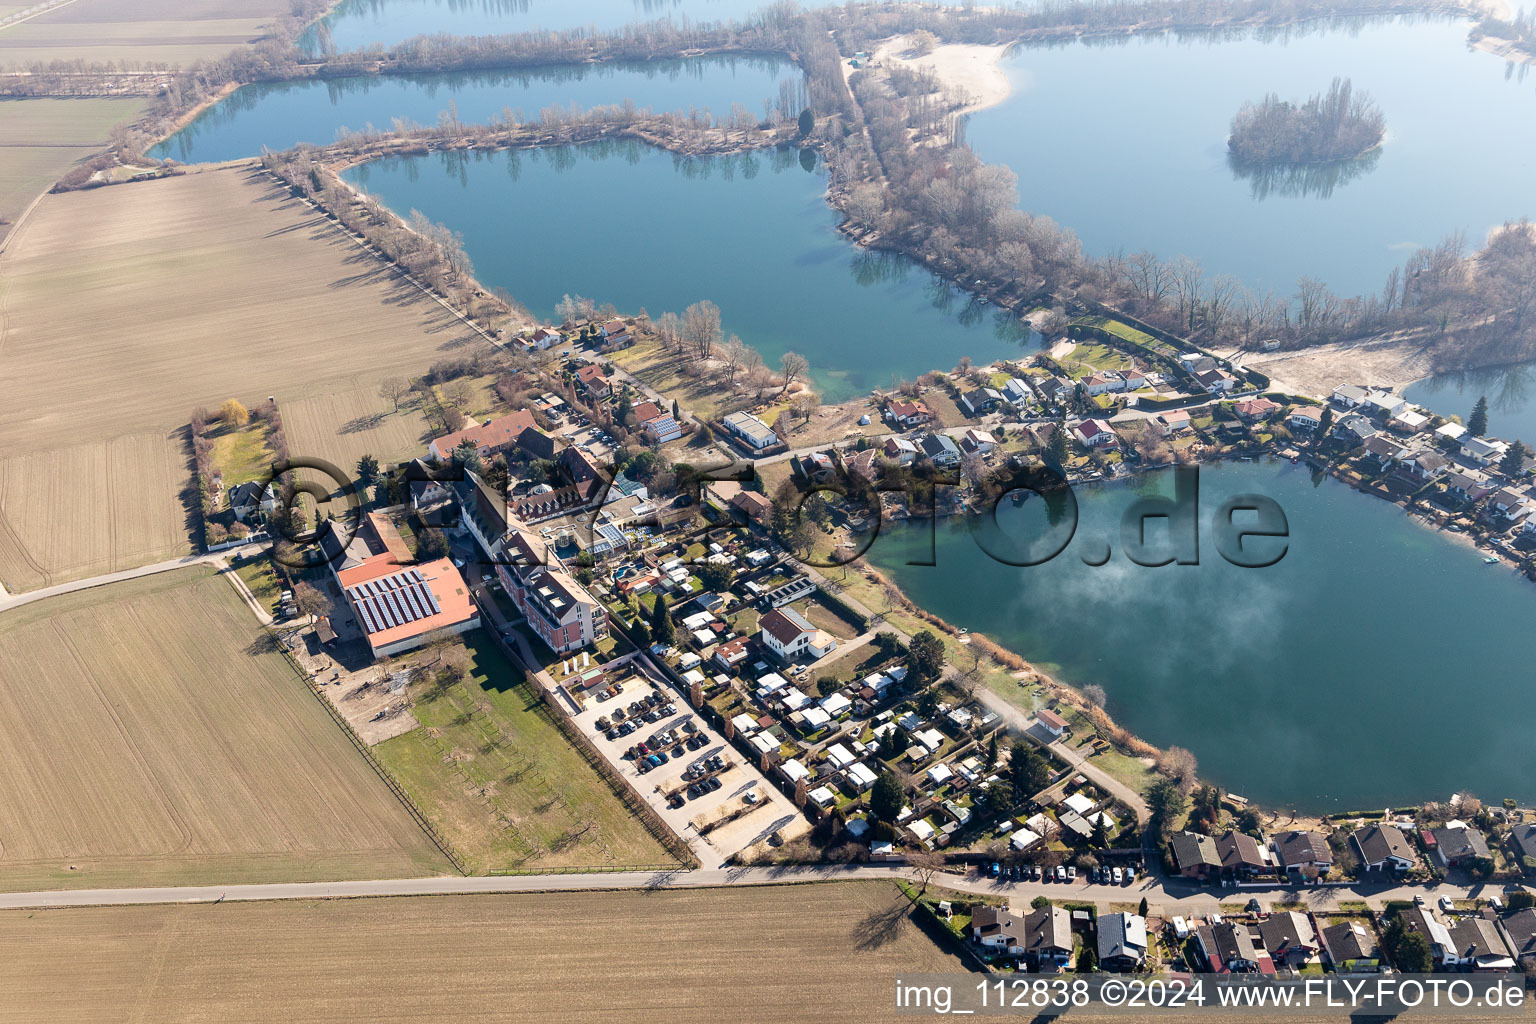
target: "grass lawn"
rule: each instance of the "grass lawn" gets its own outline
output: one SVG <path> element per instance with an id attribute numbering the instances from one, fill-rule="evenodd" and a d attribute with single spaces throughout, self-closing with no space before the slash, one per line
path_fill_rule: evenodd
<path id="1" fill-rule="evenodd" d="M 423 726 L 375 746 L 375 753 L 475 873 L 501 869 L 667 863 L 672 859 L 631 815 L 606 783 L 547 717 L 539 697 L 481 631 L 465 635 L 471 668 L 464 682 L 442 692 L 432 684 L 416 696 L 413 712 Z"/>
<path id="2" fill-rule="evenodd" d="M 721 416 L 724 401 L 730 393 L 715 383 L 713 376 L 704 376 L 693 373 L 680 357 L 665 350 L 658 341 L 648 340 L 609 355 L 609 359 L 657 391 L 674 399 L 684 408 L 703 418 L 717 421 Z"/>
<path id="3" fill-rule="evenodd" d="M 818 595 L 814 595 L 792 605 L 796 610 L 815 626 L 845 641 L 856 637 L 860 632 L 859 626 L 842 612 Z"/>
<path id="4" fill-rule="evenodd" d="M 967 417 L 961 411 L 955 401 L 946 391 L 936 387 L 926 391 L 920 398 L 933 414 L 939 426 L 948 427 L 962 425 L 967 421 Z"/>
<path id="5" fill-rule="evenodd" d="M 245 584 L 255 598 L 269 614 L 276 615 L 282 586 L 269 558 L 264 555 L 251 559 L 247 559 L 234 567 L 234 571 Z"/>
<path id="6" fill-rule="evenodd" d="M 264 423 L 253 422 L 243 428 L 221 428 L 212 438 L 211 464 L 214 472 L 222 474 L 226 489 L 243 482 L 262 479 L 267 473 L 275 455 L 267 443 L 268 429 Z"/>

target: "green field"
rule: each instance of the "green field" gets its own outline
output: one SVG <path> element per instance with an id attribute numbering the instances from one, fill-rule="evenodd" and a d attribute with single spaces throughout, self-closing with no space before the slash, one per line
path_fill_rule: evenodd
<path id="1" fill-rule="evenodd" d="M 490 638 L 479 632 L 468 634 L 469 671 L 464 681 L 444 690 L 431 683 L 414 695 L 413 712 L 421 727 L 378 744 L 373 751 L 474 872 L 551 867 L 666 864 L 672 860 L 552 722 L 521 673 L 496 650 Z"/>

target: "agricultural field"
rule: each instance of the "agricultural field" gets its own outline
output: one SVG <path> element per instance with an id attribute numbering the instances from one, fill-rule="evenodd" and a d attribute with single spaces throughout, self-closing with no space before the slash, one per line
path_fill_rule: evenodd
<path id="1" fill-rule="evenodd" d="M 107 145 L 112 127 L 135 119 L 143 109 L 143 100 L 133 98 L 69 99 L 26 99 L 0 100 L 0 243 L 26 208 L 78 162 L 96 154 Z"/>
<path id="2" fill-rule="evenodd" d="M 349 470 L 364 449 L 386 459 L 421 435 L 421 425 L 391 412 L 365 437 L 346 432 L 353 421 L 389 409 L 376 390 L 386 376 L 413 377 L 445 355 L 466 355 L 485 342 L 444 309 L 366 253 L 317 213 L 253 168 L 231 168 L 43 198 L 0 255 L 0 378 L 12 383 L 12 400 L 0 406 L 0 434 L 9 442 L 0 462 L 0 582 L 13 593 L 174 557 L 189 549 L 190 454 L 185 425 L 192 409 L 237 397 L 250 408 L 276 396 L 295 456 L 311 445 Z"/>
<path id="3" fill-rule="evenodd" d="M 379 743 L 373 751 L 474 873 L 496 870 L 669 864 L 673 860 L 543 712 L 541 699 L 526 685 L 522 672 L 507 661 L 481 632 L 466 635 L 467 671 L 464 681 L 443 689 L 432 683 L 412 693 L 419 728 Z M 424 654 L 414 659 L 429 663 L 433 656 Z"/>
<path id="4" fill-rule="evenodd" d="M 166 0 L 75 0 L 39 15 L 0 30 L 0 68 L 25 67 L 37 62 L 80 59 L 89 63 L 121 61 L 156 67 L 180 66 L 224 56 L 232 49 L 265 37 L 268 25 L 290 8 L 284 0 Z"/>
<path id="5" fill-rule="evenodd" d="M 894 883 L 868 882 L 766 887 L 222 904 L 216 907 L 167 905 L 0 913 L 0 961 L 8 964 L 7 997 L 0 1019 L 53 1021 L 212 1020 L 228 1022 L 392 1020 L 657 1022 L 893 1020 L 891 982 L 898 972 L 965 971 L 968 965 L 927 937 Z"/>
<path id="6" fill-rule="evenodd" d="M 176 571 L 36 602 L 0 615 L 0 740 L 0 882 L 3 889 L 169 884 L 436 874 L 450 870 L 447 861 L 330 717 L 282 655 L 270 650 L 232 585 L 207 568 Z"/>
<path id="7" fill-rule="evenodd" d="M 377 380 L 350 388 L 342 387 L 325 394 L 311 396 L 283 405 L 282 414 L 292 453 L 323 459 L 350 473 L 363 454 L 372 454 L 385 466 L 423 454 L 431 433 L 419 403 L 403 404 L 399 411 L 394 411 L 392 404 L 377 395 Z"/>

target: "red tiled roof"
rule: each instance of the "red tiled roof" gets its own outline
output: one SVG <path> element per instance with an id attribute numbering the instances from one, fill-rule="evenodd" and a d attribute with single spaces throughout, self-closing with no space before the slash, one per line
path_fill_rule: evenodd
<path id="1" fill-rule="evenodd" d="M 440 437 L 433 442 L 437 449 L 445 458 L 464 440 L 472 440 L 479 449 L 500 448 L 515 442 L 525 429 L 536 428 L 532 413 L 526 410 L 521 410 L 493 420 L 485 424 L 466 428 Z"/>

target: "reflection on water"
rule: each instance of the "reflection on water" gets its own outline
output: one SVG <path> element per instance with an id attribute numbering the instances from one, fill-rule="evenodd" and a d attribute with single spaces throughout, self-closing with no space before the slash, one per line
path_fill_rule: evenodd
<path id="1" fill-rule="evenodd" d="M 1236 179 L 1249 181 L 1251 196 L 1258 201 L 1272 196 L 1329 198 L 1336 189 L 1368 173 L 1375 168 L 1381 157 L 1382 147 L 1377 147 L 1354 159 L 1318 164 L 1291 165 L 1246 163 L 1230 151 L 1227 156 L 1228 165 Z"/>
<path id="2" fill-rule="evenodd" d="M 1479 397 L 1486 397 L 1489 405 L 1489 434 L 1509 440 L 1536 441 L 1536 368 L 1529 364 L 1507 367 L 1470 370 L 1442 374 L 1419 381 L 1404 391 L 1405 398 L 1443 415 L 1455 415 L 1466 421 Z"/>
<path id="3" fill-rule="evenodd" d="M 972 358 L 979 365 L 1032 348 L 1040 338 L 1015 316 L 970 296 L 902 255 L 858 250 L 835 230 L 839 218 L 825 203 L 825 171 L 792 147 L 723 156 L 683 157 L 635 142 L 609 140 L 587 145 L 515 152 L 459 152 L 381 159 L 349 170 L 346 176 L 401 213 L 414 209 L 461 232 L 478 277 L 489 286 L 506 287 L 537 316 L 548 317 L 562 293 L 580 293 L 627 310 L 678 310 L 705 297 L 720 305 L 726 330 L 738 334 L 772 365 L 789 349 L 808 357 L 818 387 L 829 402 L 845 399 Z M 509 244 L 508 239 L 542 239 L 539 245 Z"/>

